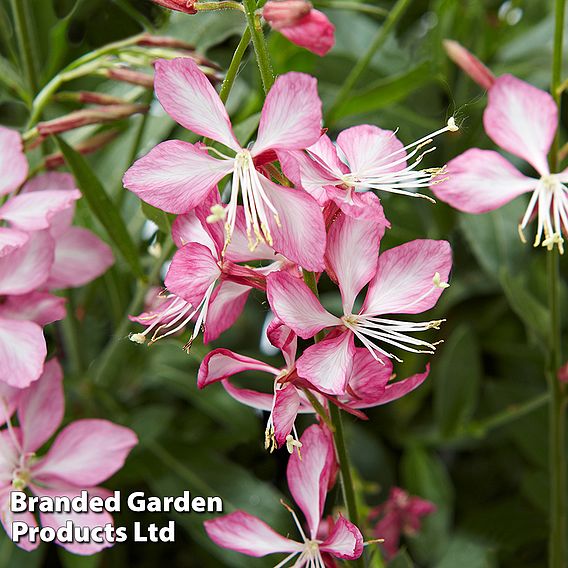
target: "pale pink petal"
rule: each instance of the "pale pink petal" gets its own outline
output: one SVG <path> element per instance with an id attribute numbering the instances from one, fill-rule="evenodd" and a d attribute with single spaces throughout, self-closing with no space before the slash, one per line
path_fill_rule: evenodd
<path id="1" fill-rule="evenodd" d="M 212 255 L 217 255 L 217 250 L 215 244 L 208 231 L 205 230 L 199 218 L 194 210 L 182 215 L 177 216 L 172 225 L 172 238 L 176 246 L 180 248 L 189 243 L 193 242 L 201 244 L 209 249 Z"/>
<path id="2" fill-rule="evenodd" d="M 66 302 L 65 298 L 53 295 L 46 292 L 32 292 L 27 294 L 16 296 L 7 296 L 4 303 L 0 304 L 0 317 L 8 319 L 15 319 L 32 321 L 42 326 L 64 319 L 66 315 Z"/>
<path id="3" fill-rule="evenodd" d="M 5 227 L 0 227 L 0 258 L 9 254 L 26 244 L 29 239 L 29 234 L 25 232 Z"/>
<path id="4" fill-rule="evenodd" d="M 497 78 L 488 92 L 488 104 L 483 117 L 484 128 L 491 139 L 503 149 L 526 160 L 543 176 L 549 172 L 547 156 L 558 125 L 558 109 L 551 95 L 511 75 L 504 75 Z"/>
<path id="5" fill-rule="evenodd" d="M 134 163 L 124 176 L 123 181 L 125 187 L 133 192 L 144 201 L 164 211 L 177 214 L 186 213 L 203 202 L 218 182 L 233 169 L 233 161 L 220 159 L 209 156 L 200 146 L 181 141 L 169 140 L 157 145 L 147 154 Z"/>
<path id="6" fill-rule="evenodd" d="M 301 453 L 295 452 L 289 458 L 287 470 L 288 487 L 294 499 L 304 514 L 309 528 L 309 537 L 316 538 L 329 486 L 329 482 L 333 473 L 331 465 L 333 461 L 334 449 L 330 438 L 322 426 L 315 424 L 305 430 L 300 440 L 302 444 Z"/>
<path id="7" fill-rule="evenodd" d="M 273 402 L 273 394 L 266 393 L 253 390 L 236 387 L 226 380 L 221 383 L 229 395 L 237 401 L 250 407 L 269 412 L 272 410 Z"/>
<path id="8" fill-rule="evenodd" d="M 496 78 L 492 72 L 482 62 L 463 46 L 455 40 L 444 40 L 443 43 L 444 48 L 449 57 L 459 66 L 479 85 L 486 90 L 490 89 L 494 83 Z"/>
<path id="9" fill-rule="evenodd" d="M 0 196 L 10 193 L 18 188 L 26 179 L 28 172 L 28 165 L 27 160 L 23 151 L 23 144 L 20 134 L 16 131 L 0 126 L 0 170 L 2 174 L 0 177 Z"/>
<path id="10" fill-rule="evenodd" d="M 279 447 L 286 443 L 286 438 L 291 432 L 300 407 L 300 397 L 295 387 L 288 383 L 281 388 L 276 390 L 274 400 L 274 405 L 272 411 L 272 418 L 274 429 L 274 434 L 276 442 Z"/>
<path id="11" fill-rule="evenodd" d="M 165 284 L 169 291 L 182 298 L 196 307 L 200 304 L 207 290 L 220 276 L 221 272 L 216 260 L 207 247 L 197 243 L 189 243 L 176 252 L 165 279 Z"/>
<path id="12" fill-rule="evenodd" d="M 50 191 L 27 193 L 11 197 L 4 205 L 0 207 L 0 219 L 9 222 L 12 227 L 23 230 L 30 231 L 34 231 L 48 228 L 53 217 L 60 212 L 72 207 L 73 203 L 81 197 L 81 193 L 77 190 L 58 191 L 54 190 Z"/>
<path id="13" fill-rule="evenodd" d="M 436 197 L 455 208 L 468 213 L 484 213 L 498 208 L 520 195 L 533 190 L 538 182 L 534 179 L 523 175 L 501 155 L 494 151 L 472 148 L 447 163 L 447 178 L 440 182 L 431 185 L 431 189 Z"/>
<path id="14" fill-rule="evenodd" d="M 252 150 L 253 156 L 258 156 L 268 150 L 299 150 L 304 149 L 315 143 L 321 135 L 322 111 L 322 104 L 317 92 L 317 82 L 315 78 L 303 73 L 290 72 L 278 77 L 267 95 L 262 111 L 257 138 Z"/>
<path id="15" fill-rule="evenodd" d="M 38 481 L 55 478 L 79 487 L 86 487 L 93 486 L 104 481 L 119 470 L 123 465 L 129 453 L 138 441 L 134 431 L 105 420 L 91 419 L 85 419 L 73 422 L 63 429 L 57 437 L 46 456 L 38 461 L 33 468 L 34 479 Z"/>
<path id="16" fill-rule="evenodd" d="M 349 168 L 340 158 L 336 146 L 332 141 L 327 134 L 323 134 L 318 140 L 318 141 L 307 149 L 310 156 L 318 163 L 323 166 L 338 179 L 341 179 L 342 175 L 350 172 Z"/>
<path id="17" fill-rule="evenodd" d="M 57 529 L 65 526 L 69 520 L 74 526 L 91 528 L 100 527 L 104 528 L 106 524 L 114 525 L 112 515 L 106 511 L 95 512 L 90 511 L 81 513 L 72 512 L 68 513 L 39 513 L 42 526 Z M 58 496 L 64 496 L 72 499 L 79 496 L 82 490 L 87 490 L 89 497 L 98 496 L 104 499 L 112 494 L 105 489 L 84 487 L 72 487 L 48 488 L 35 485 L 32 488 L 35 495 L 46 496 L 52 499 Z M 55 542 L 73 554 L 84 555 L 92 555 L 114 544 L 104 539 L 104 531 L 100 531 L 96 536 L 101 538 L 103 542 L 98 543 L 93 540 L 89 542 L 62 542 L 55 539 Z"/>
<path id="18" fill-rule="evenodd" d="M 22 444 L 24 453 L 35 452 L 56 432 L 64 417 L 64 396 L 62 383 L 63 375 L 61 367 L 56 359 L 52 359 L 45 364 L 44 371 L 39 380 L 35 382 L 27 389 L 23 393 L 18 406 L 18 417 L 22 435 Z"/>
<path id="19" fill-rule="evenodd" d="M 277 319 L 275 317 L 269 325 L 266 332 L 268 338 L 271 344 L 281 350 L 288 368 L 292 368 L 295 362 L 297 350 L 297 336 L 290 328 Z"/>
<path id="20" fill-rule="evenodd" d="M 285 552 L 289 553 L 302 550 L 302 545 L 280 535 L 265 523 L 259 519 L 243 511 L 236 511 L 225 516 L 205 521 L 204 527 L 208 535 L 218 546 L 239 552 L 254 557 L 261 557 L 269 554 Z"/>
<path id="21" fill-rule="evenodd" d="M 55 258 L 47 284 L 50 289 L 57 289 L 71 287 L 80 287 L 94 280 L 106 272 L 115 263 L 111 248 L 92 232 L 81 227 L 71 227 L 56 239 L 55 248 Z"/>
<path id="22" fill-rule="evenodd" d="M 424 240 L 415 240 L 383 252 L 380 256 L 376 276 L 371 281 L 361 313 L 369 315 L 392 314 L 414 314 L 423 312 L 433 307 L 444 289 L 434 283 L 435 274 L 439 274 L 440 282 L 447 283 L 452 264 L 451 248 L 447 241 Z"/>
<path id="23" fill-rule="evenodd" d="M 38 379 L 42 373 L 47 350 L 42 328 L 33 322 L 12 320 L 0 318 L 0 381 L 17 388 L 25 388 Z"/>
<path id="24" fill-rule="evenodd" d="M 385 404 L 398 399 L 419 387 L 426 379 L 428 377 L 430 369 L 428 364 L 425 373 L 419 373 L 411 376 L 405 379 L 388 384 L 383 395 L 378 404 Z"/>
<path id="25" fill-rule="evenodd" d="M 285 272 L 281 271 L 270 274 L 267 279 L 267 295 L 272 310 L 279 319 L 293 330 L 298 335 L 304 339 L 311 338 L 318 332 L 327 327 L 341 325 L 341 321 L 323 308 L 318 299 L 303 281 Z"/>
<path id="26" fill-rule="evenodd" d="M 372 177 L 404 169 L 406 165 L 405 157 L 406 153 L 403 149 L 403 145 L 398 139 L 394 131 L 384 130 L 372 125 L 360 125 L 343 130 L 338 136 L 337 143 L 346 158 L 352 173 L 358 177 Z"/>
<path id="27" fill-rule="evenodd" d="M 234 262 L 249 262 L 257 260 L 276 260 L 277 254 L 274 249 L 264 242 L 260 242 L 253 251 L 250 250 L 247 237 L 244 211 L 242 206 L 238 206 L 235 229 L 232 235 L 231 240 L 225 252 L 225 258 Z M 221 229 L 224 224 L 220 223 Z"/>
<path id="28" fill-rule="evenodd" d="M 9 386 L 5 382 L 0 382 L 0 425 L 5 424 L 15 411 L 22 394 L 24 390 Z M 3 481 L 1 472 L 0 474 L 0 483 Z M 2 466 L 0 464 L 0 470 L 2 470 Z M 2 461 L 0 457 L 0 462 Z"/>
<path id="29" fill-rule="evenodd" d="M 188 58 L 177 58 L 172 60 L 158 60 L 155 64 L 155 90 L 158 99 L 168 114 L 181 125 L 185 128 L 201 136 L 213 139 L 238 152 L 240 147 L 233 132 L 228 114 L 221 100 L 209 80 L 192 59 Z"/>
<path id="30" fill-rule="evenodd" d="M 29 512 L 17 513 L 11 513 L 9 505 L 11 487 L 8 487 L 0 490 L 0 518 L 3 526 L 9 538 L 13 540 L 12 533 L 12 524 L 15 522 L 22 522 L 31 527 L 37 527 L 37 522 L 33 514 Z M 37 537 L 35 542 L 32 542 L 27 535 L 19 538 L 17 546 L 27 551 L 31 551 L 39 547 L 40 541 Z"/>
<path id="31" fill-rule="evenodd" d="M 373 278 L 377 269 L 379 245 L 385 230 L 384 224 L 365 220 L 358 220 L 340 214 L 333 223 L 328 233 L 326 256 L 326 262 L 330 276 L 339 284 L 345 314 L 352 313 L 354 303 L 357 296 L 364 286 Z"/>
<path id="32" fill-rule="evenodd" d="M 307 270 L 322 272 L 324 268 L 324 258 L 326 236 L 323 216 L 320 208 L 316 201 L 306 193 L 300 190 L 278 185 L 259 174 L 260 181 L 268 198 L 278 212 L 279 222 L 278 224 L 272 214 L 268 216 L 270 232 L 273 238 L 273 249 Z"/>
<path id="33" fill-rule="evenodd" d="M 360 557 L 364 548 L 362 535 L 358 528 L 352 523 L 340 515 L 333 528 L 330 534 L 320 546 L 320 551 L 329 553 L 338 558 L 349 560 L 353 560 Z"/>
<path id="34" fill-rule="evenodd" d="M 345 214 L 355 219 L 361 219 L 378 223 L 382 225 L 383 229 L 390 227 L 390 223 L 386 218 L 381 204 L 379 199 L 374 193 L 368 192 L 359 193 L 355 192 L 349 194 L 347 190 L 341 187 L 327 186 L 326 191 L 328 199 L 334 202 L 341 210 Z"/>
<path id="35" fill-rule="evenodd" d="M 324 393 L 339 395 L 344 394 L 355 351 L 353 335 L 350 331 L 344 331 L 328 336 L 322 341 L 307 348 L 297 362 L 296 366 L 298 375 L 308 381 Z"/>
<path id="36" fill-rule="evenodd" d="M 10 432 L 7 428 L 0 430 L 0 487 L 7 486 L 11 486 L 14 469 L 18 467 L 20 456 L 20 449 L 21 433 L 18 427 L 13 427 Z"/>
<path id="37" fill-rule="evenodd" d="M 220 284 L 213 292 L 208 309 L 203 340 L 205 344 L 215 340 L 225 331 L 233 325 L 242 312 L 251 291 L 251 287 L 225 280 L 223 280 Z"/>
<path id="38" fill-rule="evenodd" d="M 47 280 L 54 257 L 54 243 L 48 231 L 38 231 L 31 234 L 27 243 L 7 255 L 0 257 L 0 295 L 15 294 L 25 294 L 43 285 Z"/>
<path id="39" fill-rule="evenodd" d="M 331 49 L 335 42 L 334 32 L 335 28 L 324 13 L 318 10 L 312 9 L 309 13 L 293 25 L 279 29 L 280 33 L 293 43 L 310 51 L 320 56 L 325 56 Z"/>
<path id="40" fill-rule="evenodd" d="M 203 388 L 215 382 L 227 379 L 232 376 L 239 373 L 249 371 L 259 371 L 268 373 L 275 376 L 279 374 L 280 370 L 262 362 L 252 358 L 238 354 L 226 349 L 220 348 L 212 351 L 208 353 L 201 363 L 198 374 L 198 387 Z"/>

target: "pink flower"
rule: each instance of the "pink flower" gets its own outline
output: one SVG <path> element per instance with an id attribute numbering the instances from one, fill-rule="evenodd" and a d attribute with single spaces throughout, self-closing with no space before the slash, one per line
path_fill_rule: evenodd
<path id="1" fill-rule="evenodd" d="M 401 535 L 414 536 L 420 531 L 421 519 L 436 511 L 436 506 L 429 501 L 416 497 L 411 496 L 401 488 L 393 487 L 390 492 L 387 502 L 376 508 L 371 514 L 371 518 L 380 518 L 373 531 L 377 538 L 384 539 L 383 547 L 389 558 L 394 556 L 399 549 Z"/>
<path id="2" fill-rule="evenodd" d="M 447 284 L 451 265 L 451 250 L 447 241 L 416 240 L 388 250 L 377 256 L 380 240 L 385 228 L 380 224 L 339 215 L 329 230 L 326 256 L 327 272 L 339 285 L 343 306 L 343 314 L 340 318 L 327 311 L 303 281 L 283 272 L 272 273 L 267 280 L 267 293 L 270 305 L 276 316 L 302 338 L 307 339 L 327 328 L 333 328 L 324 340 L 307 348 L 297 362 L 297 372 L 324 393 L 341 395 L 345 393 L 349 374 L 355 352 L 354 337 L 358 338 L 376 360 L 384 363 L 383 357 L 400 359 L 377 343 L 390 345 L 416 353 L 433 353 L 435 345 L 416 338 L 408 334 L 440 327 L 442 321 L 414 322 L 399 321 L 383 317 L 387 314 L 418 314 L 433 307 Z M 355 299 L 367 284 L 368 288 L 363 307 L 354 314 Z"/>
<path id="3" fill-rule="evenodd" d="M 335 202 L 345 214 L 357 218 L 373 219 L 387 223 L 377 197 L 368 191 L 375 190 L 414 197 L 431 198 L 413 191 L 425 187 L 445 173 L 444 168 L 416 169 L 426 154 L 436 148 L 420 151 L 431 142 L 433 137 L 447 131 L 457 131 L 457 127 L 452 117 L 445 127 L 405 147 L 398 139 L 395 132 L 381 129 L 372 125 L 362 125 L 349 128 L 339 134 L 336 147 L 325 133 L 307 152 L 297 151 L 279 153 L 284 173 L 298 186 L 304 189 L 322 205 L 330 201 Z M 415 157 L 414 161 L 409 164 L 408 160 Z"/>
<path id="4" fill-rule="evenodd" d="M 269 0 L 263 8 L 263 17 L 274 30 L 278 31 L 293 43 L 310 51 L 320 56 L 326 55 L 331 49 L 335 42 L 335 28 L 324 13 L 313 8 L 310 2 L 306 0 Z"/>
<path id="5" fill-rule="evenodd" d="M 337 467 L 333 445 L 329 432 L 319 425 L 313 425 L 305 431 L 301 439 L 302 447 L 301 456 L 296 452 L 289 457 L 287 472 L 288 486 L 295 501 L 304 514 L 308 530 L 305 533 L 294 511 L 289 508 L 303 542 L 299 542 L 282 536 L 261 520 L 243 511 L 238 511 L 217 519 L 205 521 L 204 526 L 209 536 L 217 545 L 254 557 L 261 557 L 269 554 L 288 553 L 287 557 L 276 566 L 282 567 L 296 557 L 295 566 L 325 568 L 333 557 L 348 560 L 359 558 L 363 551 L 363 538 L 358 528 L 340 515 L 326 539 L 319 539 L 318 535 L 327 493 L 334 481 Z"/>
<path id="6" fill-rule="evenodd" d="M 319 138 L 321 131 L 321 102 L 317 94 L 315 78 L 299 73 L 289 73 L 278 78 L 267 96 L 261 116 L 257 139 L 251 147 L 243 148 L 235 138 L 227 112 L 214 88 L 195 62 L 186 58 L 156 61 L 156 93 L 165 110 L 181 125 L 197 134 L 217 141 L 227 148 L 225 152 L 179 141 L 167 141 L 160 144 L 133 165 L 124 176 L 125 186 L 151 205 L 172 213 L 186 213 L 204 202 L 214 186 L 229 173 L 233 176 L 229 204 L 225 207 L 217 207 L 210 221 L 225 220 L 225 241 L 229 242 L 236 226 L 238 197 L 242 197 L 249 248 L 253 250 L 260 243 L 265 242 L 292 261 L 309 270 L 322 270 L 325 236 L 322 214 L 317 204 L 303 191 L 277 185 L 256 168 L 272 158 L 275 152 L 306 149 Z"/>
<path id="7" fill-rule="evenodd" d="M 16 190 L 25 180 L 28 174 L 28 164 L 23 151 L 23 145 L 21 137 L 19 133 L 13 130 L 0 126 L 0 171 L 2 174 L 0 177 L 0 196 L 8 194 Z"/>
<path id="8" fill-rule="evenodd" d="M 529 177 L 520 172 L 507 160 L 495 151 L 472 148 L 448 163 L 448 179 L 431 187 L 437 197 L 461 211 L 469 213 L 484 213 L 498 208 L 524 193 L 532 192 L 526 211 L 519 225 L 520 238 L 525 242 L 524 230 L 533 217 L 537 216 L 537 226 L 534 246 L 542 245 L 550 250 L 556 245 L 563 253 L 563 240 L 562 233 L 568 231 L 568 171 L 551 173 L 548 166 L 547 157 L 557 128 L 558 110 L 552 97 L 547 93 L 510 75 L 503 75 L 495 80 L 488 93 L 489 100 L 483 119 L 485 129 L 489 137 L 504 150 L 525 160 L 538 172 L 539 177 Z"/>
<path id="9" fill-rule="evenodd" d="M 38 458 L 35 453 L 58 429 L 64 414 L 64 403 L 61 368 L 55 359 L 47 362 L 41 379 L 19 394 L 16 405 L 0 401 L 0 424 L 5 423 L 7 427 L 0 432 L 0 515 L 5 530 L 11 537 L 12 521 L 25 521 L 30 526 L 37 526 L 37 521 L 31 512 L 12 514 L 8 508 L 11 489 L 22 491 L 27 488 L 36 496 L 66 496 L 72 498 L 79 495 L 82 490 L 87 489 L 90 495 L 108 496 L 108 492 L 96 486 L 114 474 L 122 467 L 127 456 L 137 442 L 136 435 L 131 430 L 104 420 L 89 419 L 72 422 L 58 434 L 46 455 Z M 112 523 L 112 517 L 107 513 L 90 513 L 74 513 L 64 514 L 40 513 L 41 524 L 56 529 L 70 520 L 77 526 L 94 527 Z M 72 543 L 59 543 L 71 552 L 78 554 L 93 554 L 109 546 L 109 541 L 99 545 L 93 542 L 88 544 Z M 40 543 L 22 539 L 17 545 L 27 550 L 33 550 Z M 19 427 L 12 426 L 10 420 L 15 405 L 17 409 Z"/>
<path id="10" fill-rule="evenodd" d="M 494 84 L 496 77 L 481 61 L 459 43 L 452 40 L 444 40 L 443 45 L 449 57 L 459 66 L 478 84 L 486 90 L 490 89 Z"/>
<path id="11" fill-rule="evenodd" d="M 193 15 L 197 13 L 197 10 L 193 7 L 197 0 L 153 0 L 153 2 L 159 5 L 169 9 L 182 12 Z"/>

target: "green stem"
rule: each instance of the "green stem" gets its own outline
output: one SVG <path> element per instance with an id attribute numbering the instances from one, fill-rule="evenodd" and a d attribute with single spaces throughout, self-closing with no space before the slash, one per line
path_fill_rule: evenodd
<path id="1" fill-rule="evenodd" d="M 76 308 L 74 295 L 72 289 L 65 292 L 67 300 L 67 316 L 61 321 L 64 343 L 72 372 L 77 376 L 81 374 L 85 367 L 85 359 L 83 355 L 80 338 L 81 336 L 79 323 L 76 314 Z"/>
<path id="2" fill-rule="evenodd" d="M 266 94 L 274 83 L 274 76 L 269 53 L 259 17 L 256 14 L 257 4 L 255 0 L 243 0 L 248 28 L 250 32 L 258 66 L 260 73 L 264 91 Z"/>
<path id="3" fill-rule="evenodd" d="M 36 63 L 33 40 L 33 34 L 31 30 L 31 17 L 29 11 L 28 0 L 11 0 L 11 5 L 13 13 L 18 44 L 21 56 L 21 61 L 27 81 L 29 90 L 32 96 L 38 91 L 38 83 L 36 69 Z"/>
<path id="4" fill-rule="evenodd" d="M 367 68 L 376 52 L 380 49 L 388 38 L 391 31 L 400 19 L 413 0 L 398 0 L 390 12 L 383 25 L 377 32 L 369 47 L 363 56 L 359 60 L 345 80 L 342 86 L 335 97 L 334 101 L 329 110 L 327 119 L 328 123 L 333 123 L 337 109 L 347 99 L 363 73 Z"/>
<path id="5" fill-rule="evenodd" d="M 388 16 L 389 12 L 387 9 L 380 7 L 355 1 L 343 0 L 318 0 L 314 3 L 316 7 L 321 7 L 341 10 L 356 11 L 382 17 Z"/>
<path id="6" fill-rule="evenodd" d="M 224 104 L 226 103 L 229 94 L 233 86 L 235 80 L 243 57 L 251 40 L 251 33 L 249 28 L 247 27 L 244 32 L 238 45 L 234 53 L 230 64 L 222 84 L 219 95 Z"/>
<path id="7" fill-rule="evenodd" d="M 222 0 L 214 2 L 199 2 L 195 3 L 195 9 L 198 11 L 209 11 L 232 10 L 236 10 L 242 12 L 244 11 L 241 3 L 230 0 Z"/>

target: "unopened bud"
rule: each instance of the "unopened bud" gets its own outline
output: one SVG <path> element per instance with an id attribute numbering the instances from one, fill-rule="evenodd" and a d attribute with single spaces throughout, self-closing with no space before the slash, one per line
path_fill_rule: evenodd
<path id="1" fill-rule="evenodd" d="M 148 47 L 157 47 L 173 49 L 179 49 L 188 51 L 192 51 L 196 48 L 194 45 L 179 39 L 167 36 L 154 36 L 149 34 L 145 34 L 137 41 L 137 45 Z"/>
<path id="2" fill-rule="evenodd" d="M 109 105 L 128 104 L 125 100 L 118 97 L 102 93 L 87 91 L 79 91 L 77 92 L 62 92 L 55 95 L 54 100 L 61 102 L 74 102 L 82 104 L 94 104 L 104 106 Z"/>
<path id="3" fill-rule="evenodd" d="M 568 362 L 566 362 L 558 371 L 557 376 L 558 380 L 563 383 L 568 383 Z"/>
<path id="4" fill-rule="evenodd" d="M 114 67 L 105 70 L 104 73 L 108 78 L 136 85 L 142 86 L 146 88 L 153 88 L 154 82 L 153 76 L 142 72 L 137 71 L 124 67 Z"/>
<path id="5" fill-rule="evenodd" d="M 106 130 L 106 131 L 91 137 L 86 140 L 79 143 L 74 147 L 75 151 L 76 151 L 83 155 L 92 153 L 103 147 L 111 141 L 116 138 L 120 131 L 116 130 Z M 44 163 L 46 169 L 51 170 L 62 166 L 65 162 L 62 152 L 57 152 L 46 156 Z"/>
<path id="6" fill-rule="evenodd" d="M 153 0 L 155 4 L 157 4 L 166 8 L 182 12 L 189 14 L 196 14 L 197 10 L 194 9 L 195 0 Z"/>
<path id="7" fill-rule="evenodd" d="M 493 73 L 476 57 L 459 43 L 452 40 L 444 40 L 443 45 L 448 56 L 478 84 L 483 88 L 487 90 L 491 88 L 496 79 Z"/>
<path id="8" fill-rule="evenodd" d="M 278 30 L 295 25 L 312 10 L 312 4 L 306 0 L 270 0 L 265 5 L 263 9 L 263 16 L 273 29 Z"/>

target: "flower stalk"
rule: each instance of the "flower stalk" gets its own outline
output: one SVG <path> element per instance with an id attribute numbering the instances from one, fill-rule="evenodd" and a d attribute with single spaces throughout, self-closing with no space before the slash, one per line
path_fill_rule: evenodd
<path id="1" fill-rule="evenodd" d="M 260 73 L 264 91 L 266 94 L 270 89 L 274 82 L 274 75 L 270 58 L 260 19 L 256 13 L 257 7 L 255 0 L 244 0 L 243 5 L 244 5 L 247 25 L 250 32 L 258 66 Z"/>

